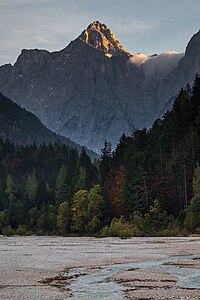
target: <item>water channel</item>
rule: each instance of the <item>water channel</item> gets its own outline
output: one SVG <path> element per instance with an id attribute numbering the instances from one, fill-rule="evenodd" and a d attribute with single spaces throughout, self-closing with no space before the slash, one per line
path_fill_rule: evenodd
<path id="1" fill-rule="evenodd" d="M 177 276 L 178 281 L 177 285 L 182 288 L 200 289 L 200 270 L 198 269 L 190 268 L 186 266 L 181 268 L 176 265 L 167 265 L 170 263 L 175 263 L 179 261 L 183 261 L 190 259 L 199 259 L 200 255 L 192 255 L 188 256 L 175 256 L 164 259 L 153 261 L 148 261 L 133 263 L 116 264 L 103 266 L 93 272 L 86 268 L 80 268 L 72 269 L 68 274 L 68 276 L 76 276 L 77 274 L 77 279 L 71 282 L 70 289 L 73 295 L 71 299 L 76 300 L 86 299 L 89 300 L 99 300 L 97 299 L 106 300 L 120 300 L 124 299 L 125 295 L 125 288 L 121 285 L 111 280 L 110 278 L 120 272 L 129 270 L 130 269 L 144 269 L 157 270 Z"/>

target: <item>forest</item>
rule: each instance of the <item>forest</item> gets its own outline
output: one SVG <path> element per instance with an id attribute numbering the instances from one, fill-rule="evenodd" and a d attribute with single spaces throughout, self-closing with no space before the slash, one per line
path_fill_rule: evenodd
<path id="1" fill-rule="evenodd" d="M 72 235 L 115 236 L 125 237 L 136 236 L 165 236 L 195 233 L 200 232 L 200 92 L 200 77 L 196 75 L 193 85 L 181 90 L 174 101 L 171 111 L 167 111 L 163 117 L 156 120 L 150 129 L 134 129 L 131 136 L 122 135 L 115 150 L 111 151 L 111 146 L 107 140 L 102 149 L 101 157 L 92 161 L 83 147 L 80 153 L 75 149 L 58 143 L 46 145 L 16 145 L 8 141 L 0 140 L 0 233 L 7 235 L 17 234 L 21 235 L 38 234 L 61 235 L 67 236 Z"/>

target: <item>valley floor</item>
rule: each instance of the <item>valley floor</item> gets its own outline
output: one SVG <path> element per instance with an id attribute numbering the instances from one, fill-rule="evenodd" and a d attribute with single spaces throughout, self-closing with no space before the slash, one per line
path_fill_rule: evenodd
<path id="1" fill-rule="evenodd" d="M 181 269 L 186 267 L 199 273 L 198 278 L 200 278 L 200 237 L 175 237 L 165 238 L 151 237 L 133 238 L 124 240 L 116 238 L 109 238 L 101 239 L 86 237 L 40 237 L 36 236 L 24 237 L 10 237 L 0 236 L 0 300 L 25 300 L 29 299 L 34 300 L 38 299 L 51 300 L 64 300 L 71 296 L 73 292 L 71 286 L 82 277 L 72 271 L 76 269 L 82 269 L 88 274 L 96 273 L 108 265 L 125 264 L 152 261 L 167 259 L 172 256 L 180 255 L 183 256 L 197 255 L 192 258 L 182 259 L 166 263 Z M 147 270 L 144 268 L 127 268 L 116 273 L 111 276 L 111 281 L 115 282 L 117 286 L 123 287 L 123 294 L 130 299 L 199 299 L 200 295 L 200 289 L 186 287 L 184 288 L 177 285 L 178 277 L 173 274 L 169 274 L 162 270 Z M 74 299 L 91 299 L 86 296 L 81 298 L 75 296 Z"/>

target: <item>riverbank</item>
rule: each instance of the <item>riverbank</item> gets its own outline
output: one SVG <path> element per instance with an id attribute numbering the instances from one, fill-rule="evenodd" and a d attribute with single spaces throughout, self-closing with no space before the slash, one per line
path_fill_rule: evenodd
<path id="1" fill-rule="evenodd" d="M 123 240 L 116 238 L 111 238 L 99 239 L 86 237 L 80 238 L 66 237 L 39 237 L 35 236 L 25 237 L 8 237 L 0 236 L 0 299 L 4 300 L 25 300 L 29 299 L 34 300 L 38 299 L 59 300 L 67 299 L 71 295 L 70 284 L 72 279 L 75 281 L 79 274 L 75 274 L 74 278 L 67 278 L 61 276 L 74 268 L 89 268 L 91 272 L 97 272 L 101 266 L 108 265 L 133 262 L 150 261 L 167 258 L 171 256 L 178 255 L 185 256 L 199 254 L 200 250 L 200 237 L 144 238 L 134 238 Z M 182 289 L 176 286 L 177 278 L 171 275 L 162 275 L 165 276 L 172 276 L 172 280 L 168 281 L 164 280 L 161 284 L 159 270 L 154 275 L 153 286 L 156 286 L 157 290 L 151 287 L 153 283 L 149 282 L 150 289 L 148 287 L 148 278 L 144 278 L 144 270 L 133 270 L 125 271 L 115 275 L 113 280 L 125 286 L 129 299 L 164 299 L 170 298 L 179 299 L 196 299 L 196 291 L 199 295 L 199 290 Z M 152 298 L 152 292 L 155 296 L 157 292 L 159 298 Z M 134 283 L 141 282 L 135 289 Z M 169 290 L 164 284 L 171 285 Z M 143 276 L 143 283 L 138 276 Z M 165 293 L 170 291 L 169 296 Z M 199 263 L 197 259 L 194 263 Z M 162 298 L 162 293 L 165 298 Z"/>

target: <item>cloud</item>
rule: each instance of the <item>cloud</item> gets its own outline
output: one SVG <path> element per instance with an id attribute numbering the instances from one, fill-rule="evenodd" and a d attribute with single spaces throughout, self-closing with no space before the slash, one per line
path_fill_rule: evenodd
<path id="1" fill-rule="evenodd" d="M 133 56 L 129 59 L 129 63 L 132 63 L 138 65 L 142 65 L 145 61 L 149 59 L 150 58 L 146 55 L 141 53 L 139 53 Z"/>
<path id="2" fill-rule="evenodd" d="M 170 72 L 173 68 L 177 66 L 179 61 L 184 55 L 184 53 L 177 53 L 172 51 L 170 52 L 164 52 L 156 56 L 154 56 L 145 61 L 143 68 L 144 71 L 146 76 L 159 76 L 157 77 L 163 76 Z"/>
<path id="3" fill-rule="evenodd" d="M 148 56 L 144 54 L 137 54 L 132 57 L 129 59 L 129 63 L 134 64 L 142 68 L 147 78 L 148 77 L 162 77 L 169 73 L 171 70 L 177 66 L 179 61 L 184 55 L 184 53 L 177 53 L 173 51 L 168 51 L 162 53 L 158 55 Z"/>

